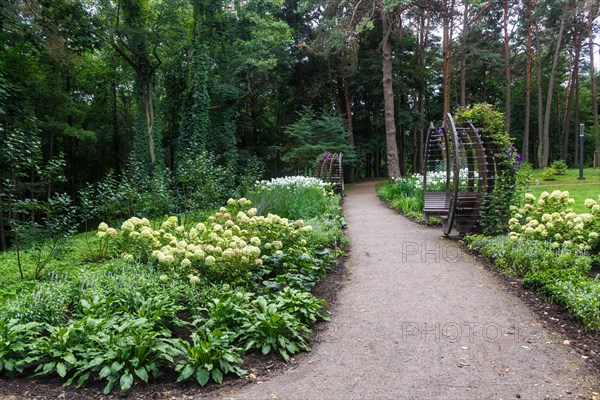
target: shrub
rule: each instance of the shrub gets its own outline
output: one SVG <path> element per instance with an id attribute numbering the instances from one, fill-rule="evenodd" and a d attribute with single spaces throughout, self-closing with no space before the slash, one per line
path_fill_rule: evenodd
<path id="1" fill-rule="evenodd" d="M 551 164 L 551 168 L 554 170 L 556 175 L 564 175 L 566 172 L 568 167 L 566 161 L 562 160 L 556 160 Z"/>
<path id="2" fill-rule="evenodd" d="M 508 275 L 524 276 L 530 272 L 568 269 L 576 271 L 580 274 L 586 274 L 591 268 L 591 258 L 571 251 L 571 249 L 563 247 L 556 248 L 547 242 L 531 240 L 517 240 L 504 236 L 491 237 L 480 235 L 472 235 L 465 238 L 470 250 L 476 251 L 493 261 L 499 270 Z"/>
<path id="3" fill-rule="evenodd" d="M 556 170 L 552 167 L 547 167 L 542 170 L 542 176 L 544 180 L 555 180 L 555 175 L 557 174 Z"/>
<path id="4" fill-rule="evenodd" d="M 550 241 L 555 248 L 563 246 L 594 252 L 600 247 L 599 231 L 600 227 L 600 207 L 594 199 L 588 199 L 584 202 L 590 213 L 575 214 L 570 207 L 575 201 L 567 191 L 556 190 L 551 193 L 545 192 L 541 194 L 539 200 L 532 194 L 525 194 L 525 205 L 521 208 L 512 207 L 513 215 L 509 222 L 510 231 L 509 236 L 515 240 L 524 238 Z"/>

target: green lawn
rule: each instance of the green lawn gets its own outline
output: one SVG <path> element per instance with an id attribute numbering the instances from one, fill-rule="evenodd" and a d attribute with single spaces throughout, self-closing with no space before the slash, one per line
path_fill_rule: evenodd
<path id="1" fill-rule="evenodd" d="M 579 213 L 588 211 L 583 204 L 586 198 L 590 198 L 597 201 L 600 193 L 600 169 L 586 168 L 584 171 L 584 180 L 578 180 L 579 173 L 579 169 L 570 169 L 563 175 L 556 175 L 550 179 L 543 179 L 542 169 L 534 171 L 534 181 L 529 191 L 537 197 L 544 191 L 551 192 L 555 190 L 568 191 L 576 202 L 573 207 L 574 211 Z"/>
<path id="2" fill-rule="evenodd" d="M 22 251 L 21 256 L 24 275 L 24 279 L 21 279 L 19 271 L 16 250 L 9 250 L 4 252 L 0 252 L 0 305 L 5 299 L 12 298 L 26 290 L 32 290 L 41 282 L 34 279 L 35 267 L 32 259 L 30 255 L 27 251 Z M 91 232 L 78 234 L 73 237 L 68 247 L 61 258 L 57 260 L 51 260 L 41 273 L 45 277 L 52 273 L 60 274 L 77 269 L 85 264 L 89 268 L 97 268 L 99 264 L 88 261 L 94 258 L 93 254 L 97 253 L 99 240 L 96 236 L 96 230 Z"/>

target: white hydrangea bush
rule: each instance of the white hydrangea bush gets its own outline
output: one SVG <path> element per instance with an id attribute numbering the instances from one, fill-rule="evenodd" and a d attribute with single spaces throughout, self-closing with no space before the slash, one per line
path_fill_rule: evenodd
<path id="1" fill-rule="evenodd" d="M 512 207 L 513 216 L 509 221 L 510 231 L 509 236 L 513 241 L 521 238 L 550 241 L 555 248 L 562 247 L 572 247 L 584 251 L 593 251 L 599 247 L 600 243 L 599 237 L 600 221 L 600 195 L 597 201 L 593 199 L 585 199 L 585 205 L 589 212 L 577 214 L 571 208 L 575 201 L 567 191 L 556 190 L 551 193 L 543 192 L 538 199 L 532 194 L 528 193 L 525 196 L 525 203 L 522 208 Z"/>
<path id="2" fill-rule="evenodd" d="M 306 236 L 313 228 L 301 220 L 291 221 L 276 215 L 259 216 L 248 199 L 228 199 L 227 205 L 206 220 L 188 229 L 178 223 L 177 217 L 172 216 L 167 218 L 158 229 L 153 229 L 147 219 L 134 217 L 127 220 L 121 226 L 120 239 L 121 257 L 127 260 L 156 263 L 165 273 L 160 280 L 168 280 L 170 275 L 186 276 L 193 285 L 200 283 L 202 274 L 209 275 L 211 279 L 230 281 L 249 278 L 253 272 L 262 268 L 264 262 L 274 256 L 297 258 L 309 252 Z"/>

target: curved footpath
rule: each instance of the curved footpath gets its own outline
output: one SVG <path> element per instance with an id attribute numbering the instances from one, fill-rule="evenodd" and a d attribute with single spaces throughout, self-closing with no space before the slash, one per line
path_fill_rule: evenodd
<path id="1" fill-rule="evenodd" d="M 535 316 L 520 300 L 505 292 L 496 279 L 479 264 L 457 248 L 455 242 L 441 237 L 441 230 L 418 225 L 397 214 L 376 198 L 373 180 L 356 184 L 347 194 L 344 206 L 352 248 L 348 265 L 350 278 L 339 296 L 330 326 L 312 352 L 295 368 L 266 382 L 247 386 L 234 394 L 223 394 L 223 398 L 250 399 L 526 399 L 590 398 L 599 383 L 562 342 L 563 338 L 544 329 Z"/>

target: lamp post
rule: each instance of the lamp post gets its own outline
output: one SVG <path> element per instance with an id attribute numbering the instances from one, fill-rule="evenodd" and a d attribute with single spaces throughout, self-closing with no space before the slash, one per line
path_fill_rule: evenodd
<path id="1" fill-rule="evenodd" d="M 583 180 L 585 179 L 583 175 L 583 158 L 584 150 L 583 152 L 584 138 L 584 124 L 580 124 L 579 142 L 579 153 L 580 151 L 579 158 L 579 175 L 578 180 Z"/>

